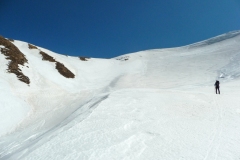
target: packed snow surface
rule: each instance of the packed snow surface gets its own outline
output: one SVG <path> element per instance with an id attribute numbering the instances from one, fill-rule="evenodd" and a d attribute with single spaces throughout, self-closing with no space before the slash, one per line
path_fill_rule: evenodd
<path id="1" fill-rule="evenodd" d="M 228 160 L 240 160 L 240 78 L 240 31 L 235 31 L 204 41 L 190 45 L 176 48 L 148 50 L 124 55 L 110 59 L 96 59 L 92 58 L 82 62 L 78 57 L 73 57 L 57 54 L 48 50 L 38 47 L 64 65 L 75 74 L 75 78 L 69 79 L 60 75 L 55 68 L 54 64 L 43 60 L 37 49 L 29 49 L 27 43 L 19 41 L 12 41 L 28 59 L 28 64 L 21 67 L 22 72 L 29 77 L 31 83 L 28 85 L 18 80 L 14 74 L 10 74 L 6 71 L 8 62 L 2 54 L 0 54 L 0 90 L 0 117 L 0 159 L 47 160 L 124 160 Z M 214 82 L 220 80 L 220 95 L 215 93 Z"/>

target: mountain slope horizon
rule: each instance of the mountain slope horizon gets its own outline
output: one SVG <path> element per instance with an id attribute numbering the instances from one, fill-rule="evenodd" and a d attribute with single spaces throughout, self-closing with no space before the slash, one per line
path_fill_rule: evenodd
<path id="1" fill-rule="evenodd" d="M 126 54 L 109 59 L 90 58 L 61 55 L 29 43 L 16 40 L 10 40 L 0 37 L 0 60 L 1 80 L 0 87 L 2 91 L 0 95 L 1 99 L 1 119 L 0 124 L 2 128 L 0 132 L 0 159 L 177 159 L 186 157 L 182 159 L 211 159 L 216 156 L 220 159 L 236 158 L 240 156 L 237 152 L 239 138 L 235 134 L 239 133 L 240 112 L 238 96 L 240 92 L 239 80 L 240 72 L 240 31 L 233 31 L 207 40 L 181 47 L 149 50 Z M 218 79 L 221 84 L 221 98 L 215 94 L 213 84 Z M 27 77 L 28 81 L 23 82 L 22 77 Z"/>

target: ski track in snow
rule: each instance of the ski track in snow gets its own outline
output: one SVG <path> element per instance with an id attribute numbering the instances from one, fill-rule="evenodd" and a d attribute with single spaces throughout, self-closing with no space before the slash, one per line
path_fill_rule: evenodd
<path id="1" fill-rule="evenodd" d="M 18 114 L 13 112 L 12 122 L 7 122 L 7 126 L 0 133 L 5 136 L 0 137 L 0 159 L 45 160 L 59 159 L 64 160 L 74 159 L 99 160 L 113 159 L 119 160 L 217 160 L 240 159 L 239 149 L 240 145 L 240 102 L 239 97 L 240 91 L 239 78 L 240 40 L 239 31 L 222 35 L 209 40 L 203 41 L 192 45 L 176 48 L 143 51 L 132 54 L 123 55 L 118 58 L 109 60 L 95 59 L 83 62 L 76 58 L 59 55 L 39 47 L 42 50 L 70 68 L 76 75 L 76 79 L 65 79 L 55 71 L 54 64 L 42 61 L 38 51 L 28 49 L 27 43 L 17 41 L 13 43 L 25 54 L 29 61 L 28 68 L 22 67 L 23 72 L 30 77 L 31 83 L 29 87 L 15 80 L 13 75 L 5 73 L 0 73 L 2 83 L 1 88 L 6 93 L 1 95 L 4 107 L 17 105 L 22 112 Z M 221 95 L 216 95 L 212 84 L 220 77 Z M 6 60 L 0 57 L 0 67 L 6 70 Z M 6 112 L 6 116 L 1 114 L 6 121 L 11 112 L 5 108 L 1 108 Z"/>
<path id="2" fill-rule="evenodd" d="M 222 107 L 219 106 L 217 100 L 219 98 L 214 98 L 214 102 L 217 109 L 218 114 L 217 116 L 217 120 L 216 124 L 217 122 L 216 129 L 214 131 L 214 135 L 212 139 L 208 150 L 205 158 L 203 159 L 205 160 L 210 159 L 215 160 L 217 159 L 218 149 L 221 143 L 219 142 L 221 141 L 222 127 L 223 116 L 222 113 L 223 115 Z M 215 152 L 216 152 L 214 157 L 213 155 L 215 150 Z"/>

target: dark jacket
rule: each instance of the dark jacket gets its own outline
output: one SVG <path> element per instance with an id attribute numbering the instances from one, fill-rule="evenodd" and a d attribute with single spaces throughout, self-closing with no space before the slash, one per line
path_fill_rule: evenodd
<path id="1" fill-rule="evenodd" d="M 215 82 L 215 87 L 218 88 L 219 88 L 220 82 L 218 81 Z"/>

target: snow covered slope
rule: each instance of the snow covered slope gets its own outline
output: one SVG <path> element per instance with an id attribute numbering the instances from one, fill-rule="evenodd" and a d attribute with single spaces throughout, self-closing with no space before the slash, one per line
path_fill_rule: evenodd
<path id="1" fill-rule="evenodd" d="M 1 100 L 0 113 L 1 117 L 0 144 L 0 159 L 95 159 L 126 159 L 147 160 L 164 159 L 168 160 L 179 159 L 210 159 L 239 159 L 240 137 L 240 100 L 238 96 L 240 92 L 240 31 L 235 31 L 204 41 L 190 45 L 176 48 L 149 50 L 124 55 L 111 59 L 97 59 L 91 58 L 84 61 L 77 57 L 73 57 L 57 54 L 48 50 L 20 41 L 8 41 L 17 47 L 23 55 L 24 63 L 18 65 L 20 73 L 29 79 L 29 83 L 24 83 L 15 72 L 9 69 L 11 65 L 11 60 L 15 62 L 14 55 L 6 60 L 6 51 L 13 47 L 5 41 L 0 46 L 0 76 Z M 221 95 L 216 95 L 213 86 L 216 79 L 220 79 Z"/>

